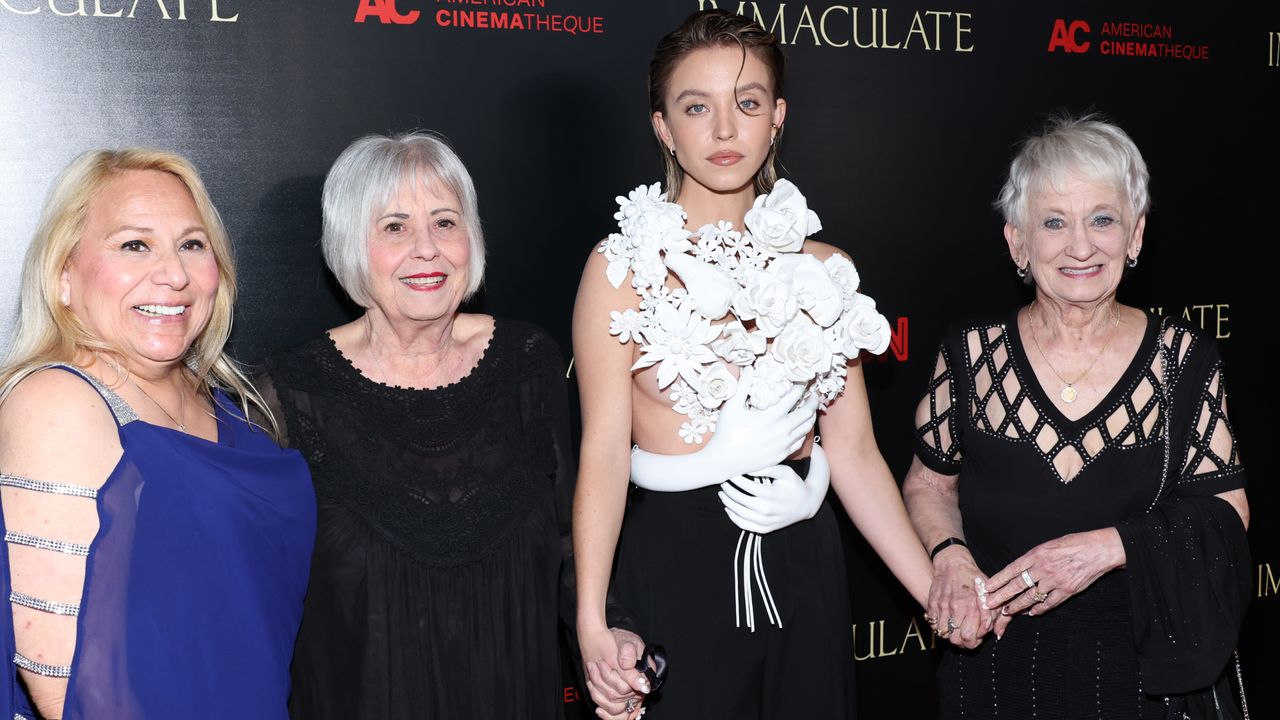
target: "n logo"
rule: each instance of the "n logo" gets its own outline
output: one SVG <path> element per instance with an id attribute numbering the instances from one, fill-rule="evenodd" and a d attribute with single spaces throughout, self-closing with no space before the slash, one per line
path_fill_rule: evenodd
<path id="1" fill-rule="evenodd" d="M 1069 25 L 1062 19 L 1056 19 L 1047 51 L 1052 52 L 1060 49 L 1069 53 L 1083 53 L 1087 51 L 1091 44 L 1089 40 L 1080 41 L 1077 34 L 1083 31 L 1086 35 L 1091 32 L 1089 25 L 1085 21 L 1079 20 L 1072 21 Z"/>

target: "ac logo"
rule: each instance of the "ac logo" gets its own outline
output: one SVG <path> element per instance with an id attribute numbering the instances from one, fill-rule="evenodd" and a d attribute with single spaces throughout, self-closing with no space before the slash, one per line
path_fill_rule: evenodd
<path id="1" fill-rule="evenodd" d="M 1080 20 L 1075 20 L 1069 23 L 1062 19 L 1057 19 L 1054 25 L 1047 51 L 1052 52 L 1060 50 L 1070 53 L 1083 53 L 1087 51 L 1092 43 L 1088 40 L 1081 41 L 1077 36 L 1082 30 L 1086 35 L 1092 31 L 1087 22 Z"/>
<path id="2" fill-rule="evenodd" d="M 406 25 L 413 24 L 419 19 L 420 11 L 414 9 L 404 14 L 398 11 L 395 4 L 397 0 L 360 0 L 354 22 L 363 23 L 371 16 L 376 18 L 383 24 L 391 24 Z"/>

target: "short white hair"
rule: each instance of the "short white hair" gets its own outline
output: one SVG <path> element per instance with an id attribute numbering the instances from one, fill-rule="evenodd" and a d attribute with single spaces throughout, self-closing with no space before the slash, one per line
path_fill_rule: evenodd
<path id="1" fill-rule="evenodd" d="M 1065 115 L 1050 118 L 1042 132 L 1025 140 L 1010 167 L 1008 177 L 995 204 L 1001 211 L 1007 224 L 1022 229 L 1027 218 L 1029 196 L 1048 187 L 1063 187 L 1068 173 L 1076 173 L 1089 180 L 1111 185 L 1125 196 L 1134 220 L 1146 214 L 1150 206 L 1148 167 L 1135 143 L 1122 129 L 1094 114 L 1077 117 Z"/>
<path id="2" fill-rule="evenodd" d="M 354 302 L 368 309 L 374 304 L 370 289 L 368 243 L 376 213 L 383 210 L 405 183 L 438 182 L 457 197 L 470 248 L 466 300 L 482 287 L 485 264 L 485 248 L 473 180 L 459 157 L 439 135 L 424 130 L 394 135 L 367 135 L 356 140 L 341 153 L 328 173 L 322 195 L 323 232 L 321 243 L 325 261 L 341 286 Z"/>

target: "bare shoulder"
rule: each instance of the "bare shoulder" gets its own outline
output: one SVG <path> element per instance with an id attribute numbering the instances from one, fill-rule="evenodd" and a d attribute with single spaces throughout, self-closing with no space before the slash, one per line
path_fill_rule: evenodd
<path id="1" fill-rule="evenodd" d="M 94 486 L 106 479 L 100 472 L 103 465 L 115 462 L 121 451 L 116 422 L 109 408 L 95 389 L 80 377 L 62 370 L 46 368 L 22 380 L 0 404 L 0 436 L 5 439 L 0 445 L 0 470 L 7 473 L 60 482 L 73 482 Z"/>
<path id="2" fill-rule="evenodd" d="M 834 255 L 838 255 L 850 260 L 852 260 L 846 252 L 832 245 L 817 241 L 807 240 L 804 245 L 803 252 L 812 255 L 823 262 Z"/>
<path id="3" fill-rule="evenodd" d="M 609 259 L 599 250 L 600 244 L 592 244 L 589 255 L 585 263 L 579 286 L 576 307 L 589 306 L 596 308 L 621 309 L 638 307 L 639 298 L 632 286 L 632 272 L 628 269 L 616 286 L 609 275 Z"/>

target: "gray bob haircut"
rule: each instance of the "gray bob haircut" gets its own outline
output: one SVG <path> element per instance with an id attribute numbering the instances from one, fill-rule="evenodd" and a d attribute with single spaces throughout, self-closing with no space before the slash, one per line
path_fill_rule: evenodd
<path id="1" fill-rule="evenodd" d="M 995 204 L 1008 224 L 1021 229 L 1027 217 L 1029 196 L 1048 187 L 1062 188 L 1069 173 L 1091 181 L 1108 184 L 1123 193 L 1128 202 L 1132 221 L 1146 214 L 1150 206 L 1148 169 L 1137 146 L 1123 130 L 1094 113 L 1079 117 L 1064 115 L 1051 117 L 1041 133 L 1027 138 L 1011 164 L 1008 177 Z"/>
<path id="2" fill-rule="evenodd" d="M 376 214 L 382 211 L 401 187 L 414 182 L 438 183 L 457 197 L 470 246 L 468 281 L 464 299 L 470 298 L 482 286 L 485 263 L 485 248 L 473 182 L 462 161 L 440 136 L 423 130 L 389 136 L 370 135 L 359 138 L 346 148 L 334 163 L 326 178 L 322 198 L 323 232 L 321 243 L 325 261 L 341 286 L 354 302 L 368 309 L 374 304 L 370 291 L 368 255 L 368 241 Z"/>

